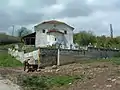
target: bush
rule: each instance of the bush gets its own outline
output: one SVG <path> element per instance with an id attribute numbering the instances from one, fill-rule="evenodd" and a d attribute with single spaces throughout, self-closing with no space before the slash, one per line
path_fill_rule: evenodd
<path id="1" fill-rule="evenodd" d="M 28 77 L 24 77 L 22 82 L 22 86 L 24 89 L 31 90 L 49 90 L 48 86 L 45 80 L 47 80 L 43 77 L 31 76 L 26 76 Z"/>
<path id="2" fill-rule="evenodd" d="M 70 83 L 72 83 L 76 80 L 81 79 L 84 77 L 82 76 L 25 76 L 22 80 L 21 84 L 22 82 L 21 86 L 26 90 L 48 90 L 54 86 L 58 86 L 59 88 L 59 86 L 68 85 Z"/>

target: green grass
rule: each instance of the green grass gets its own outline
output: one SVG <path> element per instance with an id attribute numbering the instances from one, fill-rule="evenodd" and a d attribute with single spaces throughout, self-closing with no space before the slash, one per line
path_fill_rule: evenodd
<path id="1" fill-rule="evenodd" d="M 10 56 L 7 52 L 2 52 L 4 51 L 0 52 L 0 67 L 17 67 L 22 66 L 22 63 L 14 58 L 15 57 Z"/>
<path id="2" fill-rule="evenodd" d="M 22 80 L 21 84 L 23 88 L 27 88 L 24 90 L 47 90 L 51 89 L 51 88 L 56 86 L 57 87 L 68 85 L 71 83 L 75 82 L 73 81 L 80 79 L 78 80 L 82 80 L 84 78 L 81 74 L 81 76 L 25 76 Z"/>
<path id="3" fill-rule="evenodd" d="M 120 58 L 113 58 L 109 59 L 109 61 L 116 65 L 120 65 Z"/>
<path id="4" fill-rule="evenodd" d="M 85 60 L 81 60 L 80 63 L 83 64 L 91 63 L 96 62 L 109 62 L 116 65 L 120 65 L 120 57 L 113 57 L 115 58 L 102 59 L 97 59 Z"/>
<path id="5" fill-rule="evenodd" d="M 46 80 L 48 84 L 52 85 L 52 86 L 56 85 L 54 86 L 59 86 L 68 85 L 69 83 L 73 83 L 75 80 L 80 79 L 82 80 L 83 78 L 82 74 L 81 76 L 57 76 L 51 77 L 47 77 L 47 80 Z"/>

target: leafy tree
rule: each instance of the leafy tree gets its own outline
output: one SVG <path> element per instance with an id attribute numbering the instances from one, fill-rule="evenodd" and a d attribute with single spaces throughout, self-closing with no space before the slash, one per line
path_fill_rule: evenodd
<path id="1" fill-rule="evenodd" d="M 106 38 L 107 37 L 103 35 L 101 36 L 97 36 L 96 42 L 97 40 L 96 44 L 97 42 L 97 47 L 105 47 Z"/>
<path id="2" fill-rule="evenodd" d="M 106 48 L 113 48 L 111 49 L 115 48 L 120 49 L 120 36 L 114 37 L 116 38 L 106 37 L 105 35 L 99 36 L 96 37 L 92 32 L 81 31 L 81 32 L 74 34 L 74 40 L 73 38 L 74 42 L 75 43 L 76 43 L 80 45 L 81 46 L 87 46 L 90 42 L 92 45 L 96 45 L 96 47 L 101 48 L 101 47 Z"/>
<path id="3" fill-rule="evenodd" d="M 18 37 L 22 37 L 31 33 L 32 33 L 32 31 L 27 29 L 26 27 L 20 27 L 22 28 L 18 29 L 17 33 Z"/>
<path id="4" fill-rule="evenodd" d="M 90 32 L 82 31 L 76 34 L 74 34 L 74 43 L 78 43 L 80 46 L 86 46 L 90 44 L 90 42 L 93 46 L 96 42 L 96 37 L 97 36 L 93 35 L 93 33 L 89 31 Z"/>

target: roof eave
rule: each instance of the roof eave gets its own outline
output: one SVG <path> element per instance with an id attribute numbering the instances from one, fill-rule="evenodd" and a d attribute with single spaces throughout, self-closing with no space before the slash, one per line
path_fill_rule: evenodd
<path id="1" fill-rule="evenodd" d="M 65 23 L 60 23 L 63 24 L 64 24 L 71 28 L 73 31 L 75 28 Z M 38 27 L 40 25 L 45 24 L 43 22 L 41 23 L 36 25 L 33 27 Z"/>

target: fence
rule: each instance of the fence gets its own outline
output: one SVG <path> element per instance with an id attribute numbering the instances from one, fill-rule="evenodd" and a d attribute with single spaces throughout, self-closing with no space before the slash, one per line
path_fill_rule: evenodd
<path id="1" fill-rule="evenodd" d="M 52 49 L 44 48 L 40 48 L 37 50 L 29 53 L 19 52 L 18 50 L 8 49 L 8 53 L 15 57 L 22 62 L 27 58 L 33 56 L 33 57 L 37 62 L 39 58 L 38 53 L 40 49 L 40 61 L 41 65 L 45 66 L 56 65 L 61 65 L 71 63 L 77 62 L 81 60 L 85 60 L 101 58 L 109 58 L 113 57 L 119 53 L 120 53 L 120 50 L 105 49 L 99 48 L 89 48 L 86 50 L 76 50 L 60 49 Z"/>
<path id="2" fill-rule="evenodd" d="M 24 51 L 20 52 L 18 50 L 12 49 L 10 49 L 9 47 L 8 52 L 11 56 L 17 57 L 15 58 L 23 63 L 26 59 L 30 58 L 28 57 L 33 57 L 36 63 L 38 63 L 39 56 L 38 53 L 40 49 L 40 62 L 42 66 L 46 66 L 55 65 L 57 64 L 57 53 L 58 53 L 57 49 L 49 49 L 41 48 L 32 52 L 26 53 Z"/>

